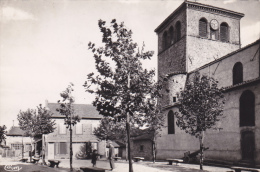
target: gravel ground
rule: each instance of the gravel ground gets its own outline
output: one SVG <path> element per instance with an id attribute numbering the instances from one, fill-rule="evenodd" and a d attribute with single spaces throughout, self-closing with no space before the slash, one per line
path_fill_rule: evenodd
<path id="1" fill-rule="evenodd" d="M 0 160 L 0 172 L 6 172 L 8 167 L 17 168 L 21 169 L 20 172 L 68 172 L 70 167 L 69 163 L 69 159 L 62 159 L 60 160 L 61 162 L 59 166 L 61 168 L 52 168 L 45 166 L 41 165 L 40 163 L 36 165 L 31 163 L 23 163 L 18 161 L 18 159 L 2 158 Z M 179 164 L 177 167 L 174 163 L 174 165 L 170 165 L 169 166 L 167 162 L 158 162 L 154 163 L 146 161 L 142 162 L 134 162 L 133 165 L 134 172 L 165 172 L 169 171 L 176 172 L 202 172 L 202 171 L 199 170 L 199 165 L 189 164 Z M 80 167 L 87 166 L 92 166 L 91 161 L 92 160 L 73 160 L 73 164 L 74 172 L 78 172 L 80 171 Z M 124 160 L 119 160 L 121 161 L 115 161 L 115 164 L 116 168 L 112 171 L 115 172 L 128 172 L 128 162 Z M 232 171 L 231 169 L 225 168 L 208 166 L 204 166 L 204 170 L 203 172 L 224 172 Z M 107 172 L 110 169 L 109 162 L 105 160 L 101 160 L 97 161 L 97 167 L 108 169 Z"/>

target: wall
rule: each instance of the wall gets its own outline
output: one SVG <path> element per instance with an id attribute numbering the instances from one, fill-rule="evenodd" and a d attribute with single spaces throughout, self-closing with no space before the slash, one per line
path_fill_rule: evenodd
<path id="1" fill-rule="evenodd" d="M 205 146 L 210 148 L 205 153 L 206 158 L 231 161 L 241 161 L 241 132 L 244 128 L 239 126 L 239 101 L 240 97 L 245 90 L 251 90 L 255 96 L 255 127 L 251 127 L 255 134 L 255 158 L 256 164 L 260 165 L 260 85 L 259 81 L 245 86 L 239 86 L 232 88 L 232 74 L 233 67 L 236 62 L 241 62 L 243 65 L 243 81 L 249 81 L 259 77 L 259 66 L 260 62 L 259 59 L 260 55 L 258 50 L 260 41 L 253 44 L 223 58 L 216 62 L 200 68 L 199 73 L 213 77 L 219 81 L 219 87 L 230 87 L 225 93 L 226 102 L 224 108 L 224 113 L 223 117 L 217 126 L 223 129 L 218 130 L 208 130 L 206 133 L 205 142 Z M 175 134 L 168 134 L 167 119 L 168 112 L 171 110 L 179 112 L 178 111 L 177 107 L 173 107 L 165 109 L 164 113 L 166 117 L 165 124 L 166 127 L 161 132 L 161 137 L 157 139 L 158 149 L 158 159 L 175 158 L 181 158 L 186 151 L 194 151 L 199 149 L 199 140 L 189 135 L 182 131 L 175 125 Z M 175 89 L 175 85 L 171 85 L 173 91 Z M 194 74 L 189 74 L 189 78 Z"/>
<path id="2" fill-rule="evenodd" d="M 184 65 L 186 64 L 185 59 L 185 50 L 186 38 L 185 40 L 186 32 L 186 27 L 185 23 L 186 19 L 186 10 L 182 10 L 171 19 L 169 24 L 161 31 L 158 34 L 158 53 L 159 51 L 158 58 L 158 68 L 159 78 L 160 76 L 164 77 L 166 74 L 177 71 L 185 71 L 186 66 Z M 163 35 L 165 31 L 169 31 L 169 30 L 172 25 L 174 28 L 177 21 L 181 21 L 181 39 L 170 46 L 164 50 L 162 45 Z"/>
<path id="3" fill-rule="evenodd" d="M 189 72 L 199 67 L 223 56 L 240 48 L 240 18 L 235 18 L 230 16 L 217 13 L 208 12 L 192 8 L 187 9 L 187 50 L 186 48 L 187 54 L 187 71 Z M 215 19 L 218 21 L 219 25 L 223 22 L 227 23 L 229 27 L 229 42 L 222 42 L 219 40 L 212 40 L 210 37 L 210 20 Z M 199 36 L 199 20 L 204 17 L 207 21 L 207 37 L 203 38 Z M 219 34 L 219 29 L 218 32 Z"/>
<path id="4" fill-rule="evenodd" d="M 76 154 L 80 152 L 81 150 L 82 145 L 84 146 L 86 142 L 89 142 L 97 144 L 98 153 L 102 155 L 106 154 L 105 153 L 105 143 L 99 142 L 96 136 L 93 134 L 94 128 L 98 126 L 100 121 L 99 119 L 81 119 L 81 121 L 74 126 L 73 125 L 72 132 L 73 152 L 74 152 L 73 157 L 75 158 Z M 64 119 L 60 118 L 56 118 L 58 119 L 55 119 L 56 124 L 55 125 L 56 128 L 53 133 L 51 133 L 45 136 L 46 143 L 54 143 L 55 154 L 55 158 L 59 159 L 62 158 L 69 158 L 69 146 L 70 136 L 69 129 L 64 129 L 66 130 L 66 134 L 60 134 L 60 125 L 64 127 L 65 127 L 64 123 Z M 59 148 L 59 143 L 62 142 L 66 142 L 67 149 L 67 153 L 65 154 L 61 154 L 57 151 Z M 82 133 L 77 135 L 76 131 L 76 125 L 83 128 L 82 129 Z M 47 149 L 46 154 L 47 157 L 48 155 L 48 144 L 46 144 Z"/>
<path id="5" fill-rule="evenodd" d="M 150 140 L 134 140 L 133 143 L 133 155 L 131 156 L 136 157 L 144 157 L 146 161 L 147 160 L 152 160 L 152 141 Z M 140 146 L 143 145 L 143 151 L 140 150 Z"/>

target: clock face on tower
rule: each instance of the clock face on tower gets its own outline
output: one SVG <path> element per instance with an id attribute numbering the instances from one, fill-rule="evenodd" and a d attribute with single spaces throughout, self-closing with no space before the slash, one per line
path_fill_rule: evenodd
<path id="1" fill-rule="evenodd" d="M 219 26 L 218 21 L 216 19 L 212 19 L 214 20 L 211 20 L 210 25 L 213 30 L 217 30 Z"/>

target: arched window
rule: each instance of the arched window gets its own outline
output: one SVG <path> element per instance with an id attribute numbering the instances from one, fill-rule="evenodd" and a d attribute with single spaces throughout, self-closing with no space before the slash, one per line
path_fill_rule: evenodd
<path id="1" fill-rule="evenodd" d="M 174 115 L 173 111 L 169 111 L 168 116 L 168 134 L 175 134 L 175 128 Z"/>
<path id="2" fill-rule="evenodd" d="M 207 37 L 207 20 L 204 18 L 203 18 L 199 20 L 199 35 L 202 37 Z"/>
<path id="3" fill-rule="evenodd" d="M 176 41 L 180 40 L 181 38 L 181 25 L 180 21 L 178 21 L 175 26 L 176 30 Z"/>
<path id="4" fill-rule="evenodd" d="M 238 62 L 234 65 L 233 70 L 233 85 L 243 82 L 243 66 L 241 62 Z"/>
<path id="5" fill-rule="evenodd" d="M 172 25 L 169 30 L 169 33 L 170 37 L 169 35 L 170 42 L 169 40 L 170 45 L 174 43 L 174 31 Z"/>
<path id="6" fill-rule="evenodd" d="M 240 98 L 240 127 L 245 126 L 255 126 L 255 98 L 254 93 L 248 90 L 243 92 Z"/>
<path id="7" fill-rule="evenodd" d="M 167 35 L 167 31 L 165 31 L 163 35 L 163 43 L 162 41 L 163 45 L 163 49 L 164 51 L 167 47 L 167 42 L 168 36 Z"/>
<path id="8" fill-rule="evenodd" d="M 228 39 L 229 36 L 229 32 L 228 25 L 227 23 L 221 23 L 220 28 L 220 40 L 223 42 L 228 42 L 229 41 L 229 37 Z"/>

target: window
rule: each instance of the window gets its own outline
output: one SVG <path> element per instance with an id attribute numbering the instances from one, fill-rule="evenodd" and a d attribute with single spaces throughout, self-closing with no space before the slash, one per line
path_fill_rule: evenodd
<path id="1" fill-rule="evenodd" d="M 66 125 L 62 124 L 59 124 L 59 134 L 66 134 Z"/>
<path id="2" fill-rule="evenodd" d="M 202 37 L 207 37 L 207 20 L 204 18 L 203 18 L 199 20 L 199 35 Z"/>
<path id="3" fill-rule="evenodd" d="M 173 102 L 176 102 L 176 97 L 173 97 Z"/>
<path id="4" fill-rule="evenodd" d="M 142 145 L 140 145 L 140 151 L 144 151 L 144 146 Z"/>
<path id="5" fill-rule="evenodd" d="M 168 116 L 168 134 L 175 134 L 175 126 L 174 119 L 174 115 L 173 111 L 169 111 Z"/>
<path id="6" fill-rule="evenodd" d="M 228 42 L 229 41 L 228 36 L 229 38 L 228 24 L 226 23 L 222 23 L 220 26 L 220 40 L 223 42 Z"/>
<path id="7" fill-rule="evenodd" d="M 167 32 L 165 31 L 163 35 L 163 49 L 164 51 L 167 47 Z"/>
<path id="8" fill-rule="evenodd" d="M 76 134 L 83 134 L 83 124 L 79 123 L 77 123 L 76 126 Z"/>
<path id="9" fill-rule="evenodd" d="M 255 126 L 255 98 L 254 93 L 248 90 L 243 92 L 240 98 L 240 127 L 245 126 Z"/>
<path id="10" fill-rule="evenodd" d="M 180 21 L 178 21 L 175 26 L 176 28 L 176 41 L 179 41 L 181 38 L 181 25 Z"/>
<path id="11" fill-rule="evenodd" d="M 23 145 L 21 144 L 11 144 L 12 149 L 19 150 L 21 150 Z"/>
<path id="12" fill-rule="evenodd" d="M 234 65 L 233 70 L 233 85 L 243 82 L 243 66 L 241 62 L 238 62 Z"/>
<path id="13" fill-rule="evenodd" d="M 60 142 L 60 146 L 59 153 L 62 154 L 67 154 L 67 143 L 65 142 Z"/>
<path id="14" fill-rule="evenodd" d="M 170 45 L 174 43 L 174 31 L 172 25 L 169 30 L 169 33 L 170 37 L 169 35 L 170 42 L 169 40 L 170 44 Z"/>

